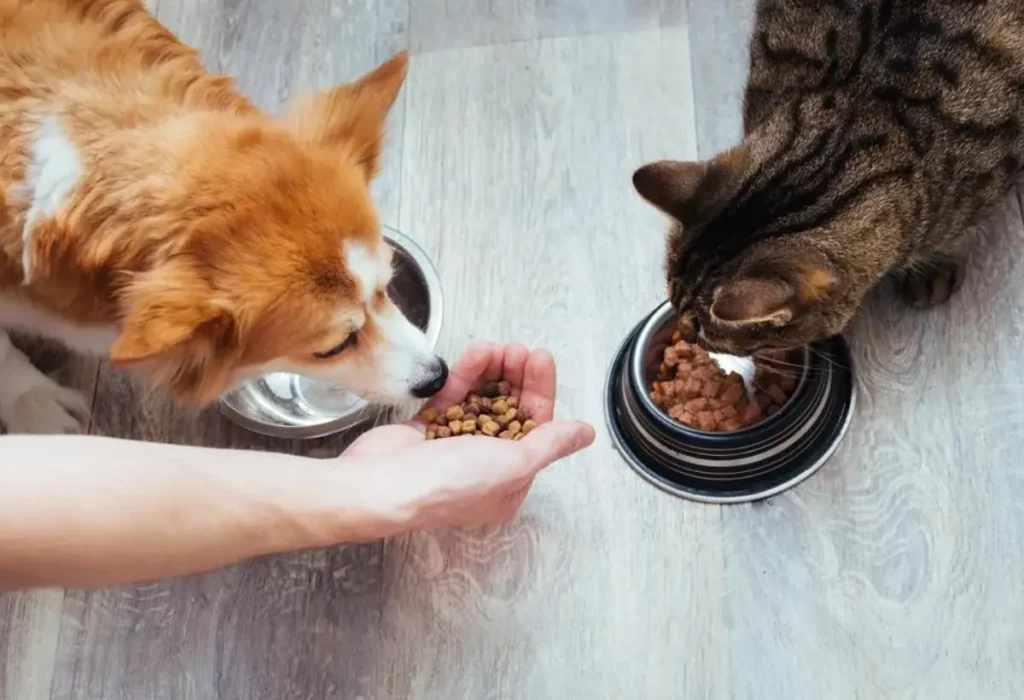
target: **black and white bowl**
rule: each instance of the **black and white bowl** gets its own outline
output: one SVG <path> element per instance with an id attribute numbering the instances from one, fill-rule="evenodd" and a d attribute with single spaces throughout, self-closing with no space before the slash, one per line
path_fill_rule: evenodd
<path id="1" fill-rule="evenodd" d="M 814 344 L 799 354 L 803 365 L 799 383 L 792 396 L 777 414 L 756 425 L 731 433 L 711 433 L 693 429 L 671 418 L 651 400 L 650 390 L 665 348 L 670 344 L 677 317 L 667 302 L 656 309 L 633 330 L 613 358 L 606 384 L 606 416 L 614 444 L 627 463 L 648 482 L 670 493 L 693 500 L 712 503 L 739 503 L 770 497 L 796 485 L 817 471 L 836 449 L 852 420 L 855 399 L 850 352 L 841 336 Z M 744 374 L 742 365 L 750 359 L 712 355 L 724 369 Z"/>

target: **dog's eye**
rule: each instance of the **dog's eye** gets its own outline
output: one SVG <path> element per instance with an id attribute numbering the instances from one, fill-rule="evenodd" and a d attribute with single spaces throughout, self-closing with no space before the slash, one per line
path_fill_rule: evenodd
<path id="1" fill-rule="evenodd" d="M 325 352 L 314 353 L 314 356 L 320 359 L 328 359 L 336 356 L 348 349 L 353 347 L 357 344 L 358 336 L 357 332 L 353 332 L 340 344 Z"/>

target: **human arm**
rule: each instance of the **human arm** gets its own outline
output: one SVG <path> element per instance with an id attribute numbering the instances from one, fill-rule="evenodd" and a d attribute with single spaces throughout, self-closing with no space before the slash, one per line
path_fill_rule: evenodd
<path id="1" fill-rule="evenodd" d="M 543 351 L 531 353 L 521 346 L 477 344 L 455 366 L 439 402 L 459 400 L 479 379 L 505 375 L 521 388 L 522 398 L 544 424 L 519 443 L 477 437 L 426 442 L 420 425 L 387 426 L 367 432 L 337 460 L 318 460 L 275 454 L 142 443 L 94 437 L 0 437 L 0 588 L 55 586 L 100 586 L 165 578 L 209 570 L 259 555 L 388 537 L 413 529 L 476 525 L 506 521 L 515 515 L 535 475 L 545 466 L 584 447 L 593 441 L 593 429 L 578 422 L 551 422 L 555 383 L 553 359 Z"/>

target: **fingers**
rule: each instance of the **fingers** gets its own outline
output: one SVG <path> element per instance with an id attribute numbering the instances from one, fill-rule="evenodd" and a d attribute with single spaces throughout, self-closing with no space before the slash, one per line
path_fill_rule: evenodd
<path id="1" fill-rule="evenodd" d="M 470 346 L 450 369 L 449 378 L 444 388 L 430 401 L 432 405 L 444 407 L 459 403 L 481 382 L 481 378 L 487 376 L 495 366 L 500 377 L 503 360 L 503 349 L 494 343 L 478 342 Z"/>
<path id="2" fill-rule="evenodd" d="M 554 421 L 543 424 L 536 428 L 523 440 L 518 444 L 526 451 L 528 468 L 534 474 L 554 462 L 569 456 L 591 445 L 596 437 L 594 428 L 589 424 L 579 421 Z"/>
<path id="3" fill-rule="evenodd" d="M 504 353 L 502 373 L 502 377 L 506 380 L 514 387 L 514 391 L 518 393 L 523 385 L 525 370 L 531 353 L 524 345 L 516 343 L 505 346 Z"/>
<path id="4" fill-rule="evenodd" d="M 523 369 L 521 402 L 533 413 L 534 420 L 541 424 L 551 421 L 553 417 L 557 384 L 557 375 L 555 361 L 551 353 L 543 349 L 539 349 L 530 353 Z"/>

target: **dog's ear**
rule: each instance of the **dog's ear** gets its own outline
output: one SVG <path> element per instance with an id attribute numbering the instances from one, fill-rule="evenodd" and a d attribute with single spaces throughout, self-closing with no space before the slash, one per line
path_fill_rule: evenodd
<path id="1" fill-rule="evenodd" d="M 227 308 L 216 300 L 212 290 L 184 257 L 172 263 L 132 279 L 121 294 L 125 310 L 121 323 L 121 333 L 110 350 L 109 359 L 113 364 L 129 364 L 153 359 L 176 350 L 192 349 L 196 346 L 225 349 L 224 344 L 232 338 L 233 319 Z"/>
<path id="2" fill-rule="evenodd" d="M 301 140 L 354 155 L 369 179 L 376 175 L 383 146 L 385 120 L 405 80 L 408 67 L 408 54 L 403 51 L 358 80 L 300 100 L 290 108 L 286 115 L 286 123 Z"/>
<path id="3" fill-rule="evenodd" d="M 231 318 L 226 312 L 200 300 L 169 299 L 141 300 L 124 319 L 121 333 L 110 350 L 109 359 L 112 364 L 123 365 L 149 360 L 175 350 L 187 350 L 193 344 L 216 345 L 231 327 Z"/>

